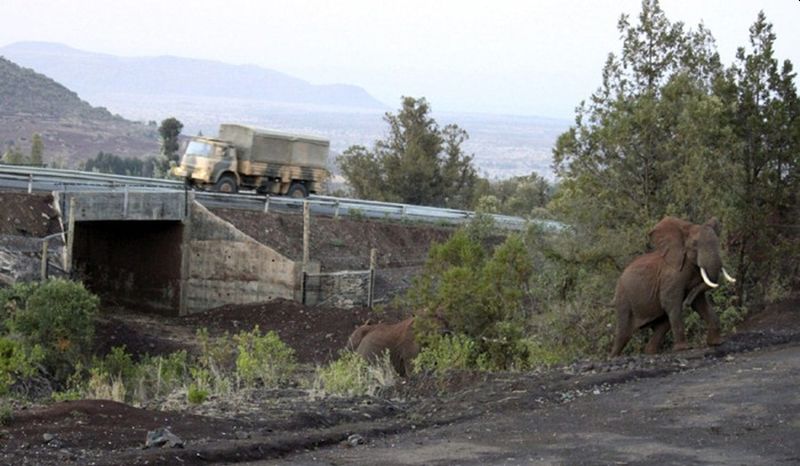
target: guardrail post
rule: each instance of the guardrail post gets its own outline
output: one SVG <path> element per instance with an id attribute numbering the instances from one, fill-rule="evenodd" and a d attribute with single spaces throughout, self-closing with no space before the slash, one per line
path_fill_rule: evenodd
<path id="1" fill-rule="evenodd" d="M 401 209 L 401 218 L 405 220 L 407 215 L 407 210 L 406 205 L 403 205 Z"/>
<path id="2" fill-rule="evenodd" d="M 266 194 L 265 199 L 264 209 L 264 213 L 268 213 L 269 212 L 270 196 L 269 194 Z"/>
<path id="3" fill-rule="evenodd" d="M 29 174 L 28 187 L 28 194 L 30 194 L 32 193 L 33 183 L 33 174 L 31 173 Z"/>
<path id="4" fill-rule="evenodd" d="M 336 219 L 340 218 L 339 217 L 339 212 L 340 204 L 338 200 L 336 200 L 334 206 L 335 206 L 334 217 Z"/>

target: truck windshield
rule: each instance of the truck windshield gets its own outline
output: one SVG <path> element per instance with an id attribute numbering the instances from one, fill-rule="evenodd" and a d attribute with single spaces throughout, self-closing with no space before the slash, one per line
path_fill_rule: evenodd
<path id="1" fill-rule="evenodd" d="M 214 152 L 214 145 L 205 142 L 195 141 L 190 141 L 186 149 L 185 154 L 189 155 L 204 156 L 206 157 L 211 156 Z"/>

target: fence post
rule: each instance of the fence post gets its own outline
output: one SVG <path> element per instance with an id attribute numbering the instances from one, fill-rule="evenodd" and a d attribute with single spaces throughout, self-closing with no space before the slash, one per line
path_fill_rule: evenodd
<path id="1" fill-rule="evenodd" d="M 42 244 L 41 270 L 41 281 L 45 281 L 47 279 L 48 269 L 48 241 L 49 240 L 45 239 Z"/>
<path id="2" fill-rule="evenodd" d="M 377 248 L 372 248 L 370 252 L 370 268 L 368 290 L 368 307 L 372 309 L 374 302 L 374 289 L 376 276 L 377 258 Z"/>
<path id="3" fill-rule="evenodd" d="M 270 195 L 268 194 L 266 194 L 265 198 L 264 213 L 268 213 L 269 211 Z"/>
<path id="4" fill-rule="evenodd" d="M 33 174 L 31 173 L 29 174 L 28 187 L 28 194 L 31 194 L 32 192 L 33 186 Z"/>

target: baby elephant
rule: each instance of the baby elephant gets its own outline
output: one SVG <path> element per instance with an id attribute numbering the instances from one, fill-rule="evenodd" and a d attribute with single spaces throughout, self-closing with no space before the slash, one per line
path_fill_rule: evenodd
<path id="1" fill-rule="evenodd" d="M 393 324 L 380 323 L 376 324 L 364 324 L 353 331 L 348 340 L 347 349 L 354 351 L 370 362 L 377 360 L 387 350 L 389 351 L 391 363 L 399 375 L 404 377 L 411 374 L 413 359 L 419 354 L 419 348 L 414 337 L 413 328 L 414 318 L 410 317 L 400 322 Z"/>

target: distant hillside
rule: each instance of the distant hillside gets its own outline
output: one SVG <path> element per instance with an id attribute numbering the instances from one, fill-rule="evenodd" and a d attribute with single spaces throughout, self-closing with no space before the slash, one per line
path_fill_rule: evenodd
<path id="1" fill-rule="evenodd" d="M 16 62 L 46 74 L 74 89 L 82 96 L 88 97 L 111 94 L 120 94 L 148 96 L 169 95 L 250 99 L 275 102 L 375 109 L 384 109 L 385 105 L 375 99 L 360 87 L 341 84 L 315 85 L 280 72 L 251 65 L 234 65 L 213 61 L 182 58 L 170 56 L 150 57 L 120 57 L 77 50 L 61 44 L 38 42 L 20 42 L 0 47 L 0 54 Z"/>
<path id="2" fill-rule="evenodd" d="M 68 118 L 73 117 L 100 120 L 110 120 L 114 118 L 112 114 L 104 108 L 95 108 L 79 98 L 77 94 L 51 79 L 30 69 L 24 68 L 0 56 L 0 115 L 7 116 L 18 116 L 27 115 L 48 118 Z"/>
<path id="3" fill-rule="evenodd" d="M 38 132 L 44 141 L 44 158 L 47 163 L 62 162 L 72 167 L 102 151 L 125 157 L 140 157 L 157 153 L 159 149 L 157 128 L 129 121 L 111 114 L 106 108 L 94 107 L 84 101 L 74 92 L 50 78 L 0 57 L 0 148 L 0 153 L 12 144 L 25 153 L 29 152 L 31 136 Z"/>

